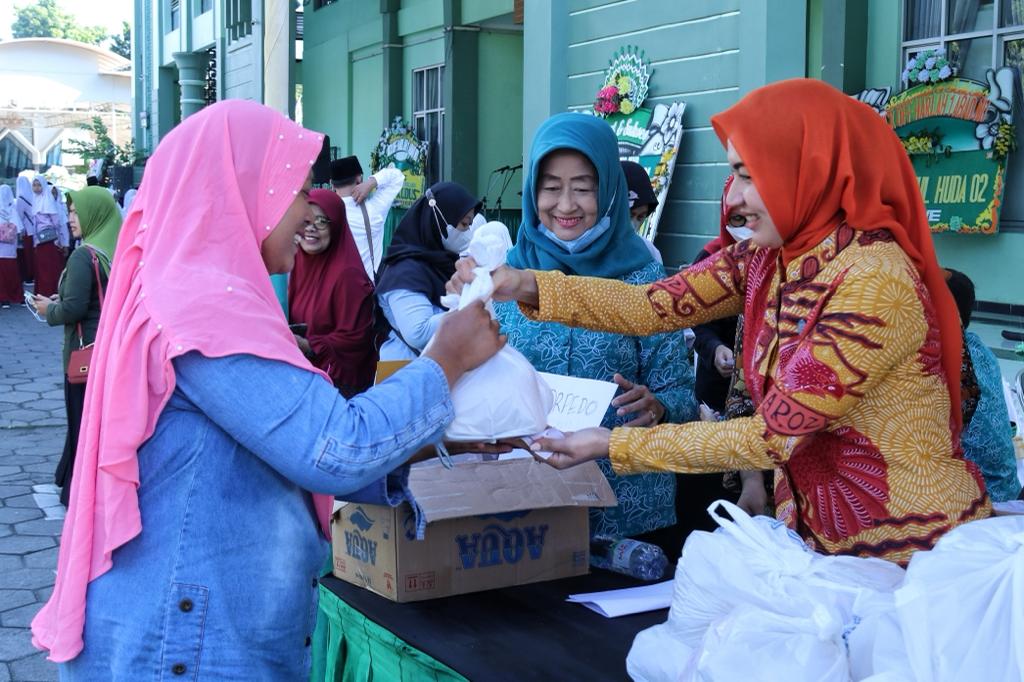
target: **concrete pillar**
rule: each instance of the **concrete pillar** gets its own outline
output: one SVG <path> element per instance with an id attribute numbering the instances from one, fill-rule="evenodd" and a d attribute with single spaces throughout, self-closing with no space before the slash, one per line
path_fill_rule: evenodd
<path id="1" fill-rule="evenodd" d="M 292 62 L 294 62 L 294 25 L 291 19 L 290 6 L 295 3 L 288 0 L 264 0 L 263 37 L 264 50 L 263 59 L 263 103 L 287 116 L 291 114 L 294 96 L 290 79 Z"/>
<path id="2" fill-rule="evenodd" d="M 204 71 L 207 65 L 206 57 L 203 53 L 176 52 L 172 55 L 178 70 L 178 81 L 180 88 L 181 118 L 183 119 L 203 108 L 206 103 L 204 92 L 206 83 Z"/>

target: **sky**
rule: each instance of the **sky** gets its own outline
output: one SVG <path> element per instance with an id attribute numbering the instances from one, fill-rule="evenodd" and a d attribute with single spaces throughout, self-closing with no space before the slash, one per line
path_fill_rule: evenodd
<path id="1" fill-rule="evenodd" d="M 75 16 L 79 23 L 86 26 L 101 25 L 108 29 L 109 33 L 120 33 L 121 21 L 133 22 L 133 0 L 57 0 L 57 4 L 65 10 Z M 0 0 L 0 39 L 7 40 L 11 38 L 11 31 L 10 26 L 14 18 L 14 6 L 32 4 L 35 0 Z"/>

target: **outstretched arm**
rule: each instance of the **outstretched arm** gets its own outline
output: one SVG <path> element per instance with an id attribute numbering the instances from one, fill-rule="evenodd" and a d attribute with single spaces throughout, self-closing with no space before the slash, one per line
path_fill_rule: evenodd
<path id="1" fill-rule="evenodd" d="M 727 249 L 672 276 L 647 285 L 632 285 L 619 281 L 600 278 L 574 277 L 555 272 L 535 273 L 537 294 L 535 306 L 529 300 L 519 305 L 526 316 L 536 320 L 560 322 L 567 325 L 615 333 L 643 336 L 686 328 L 715 319 L 735 315 L 742 311 L 745 266 L 733 249 Z"/>

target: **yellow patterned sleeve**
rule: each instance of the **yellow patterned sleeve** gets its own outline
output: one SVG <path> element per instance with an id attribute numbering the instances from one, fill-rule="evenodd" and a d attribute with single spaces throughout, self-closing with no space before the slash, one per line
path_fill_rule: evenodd
<path id="1" fill-rule="evenodd" d="M 644 336 L 691 327 L 715 319 L 740 314 L 743 306 L 743 269 L 740 257 L 728 248 L 675 275 L 651 284 L 633 285 L 617 280 L 592 277 L 567 276 L 559 272 L 535 272 L 539 295 L 539 308 L 520 304 L 523 314 L 532 320 L 559 322 L 570 326 L 634 336 Z"/>
<path id="2" fill-rule="evenodd" d="M 616 472 L 667 471 L 687 473 L 770 468 L 786 461 L 805 438 L 835 426 L 835 421 L 851 412 L 897 365 L 912 357 L 926 375 L 941 372 L 941 352 L 936 331 L 930 335 L 921 298 L 908 264 L 902 257 L 874 263 L 858 262 L 830 283 L 809 282 L 828 303 L 801 319 L 786 319 L 785 311 L 779 320 L 780 328 L 796 332 L 784 333 L 771 386 L 753 417 L 725 421 L 678 425 L 668 424 L 653 428 L 622 428 L 613 430 L 610 447 L 611 460 Z"/>

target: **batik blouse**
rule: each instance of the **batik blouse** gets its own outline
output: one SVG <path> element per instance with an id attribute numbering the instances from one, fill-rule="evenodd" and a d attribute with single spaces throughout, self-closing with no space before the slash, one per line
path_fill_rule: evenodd
<path id="1" fill-rule="evenodd" d="M 855 231 L 843 225 L 815 247 L 784 266 L 778 252 L 741 242 L 670 278 L 645 287 L 604 280 L 537 272 L 541 308 L 521 307 L 531 317 L 618 333 L 649 334 L 690 326 L 744 311 L 748 327 L 744 377 L 757 411 L 753 416 L 724 421 L 613 430 L 610 445 L 610 459 L 617 473 L 644 471 L 710 472 L 731 469 L 779 469 L 776 493 L 777 514 L 820 552 L 880 557 L 905 563 L 915 550 L 930 548 L 941 535 L 962 522 L 990 516 L 990 504 L 977 466 L 964 460 L 950 422 L 950 400 L 941 363 L 941 347 L 934 309 L 917 271 L 888 231 Z"/>
<path id="2" fill-rule="evenodd" d="M 962 442 L 965 457 L 978 465 L 984 477 L 988 491 L 993 501 L 1006 501 L 1016 499 L 1021 489 L 1012 439 L 1013 433 L 1003 391 L 1002 378 L 997 358 L 978 336 L 969 331 L 965 335 L 965 350 L 970 354 L 981 395 L 975 413 L 969 425 L 965 426 Z"/>

